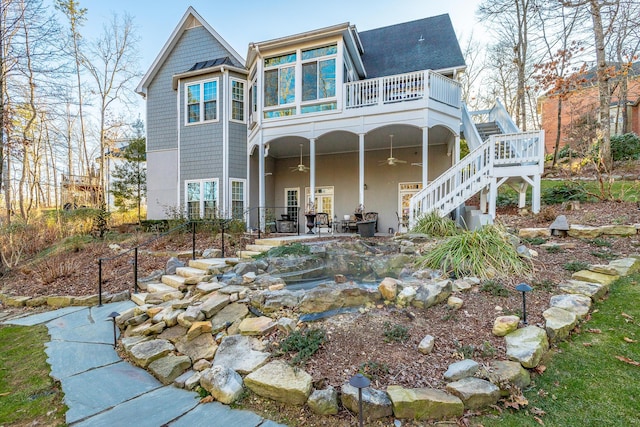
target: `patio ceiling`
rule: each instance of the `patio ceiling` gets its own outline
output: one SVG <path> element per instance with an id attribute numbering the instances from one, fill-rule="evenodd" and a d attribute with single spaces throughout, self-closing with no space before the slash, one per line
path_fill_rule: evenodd
<path id="1" fill-rule="evenodd" d="M 393 143 L 393 148 L 422 147 L 422 131 L 415 127 L 396 125 L 377 129 L 365 135 L 365 151 L 382 150 L 388 150 L 390 145 L 390 135 L 394 134 Z M 336 131 L 324 135 L 317 139 L 315 145 L 316 155 L 323 155 L 358 151 L 358 136 L 350 132 Z M 309 141 L 305 138 L 293 136 L 279 138 L 269 143 L 269 157 L 281 159 L 300 156 L 300 144 L 302 144 L 303 156 L 309 156 Z M 451 134 L 445 127 L 434 127 L 429 129 L 429 145 L 446 144 Z"/>

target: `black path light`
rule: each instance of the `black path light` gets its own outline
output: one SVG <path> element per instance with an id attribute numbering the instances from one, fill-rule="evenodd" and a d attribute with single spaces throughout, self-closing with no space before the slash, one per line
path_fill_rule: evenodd
<path id="1" fill-rule="evenodd" d="M 370 384 L 370 380 L 362 374 L 358 373 L 349 380 L 349 384 L 354 387 L 358 389 L 359 413 L 359 423 L 360 427 L 364 426 L 363 425 L 363 419 L 362 396 L 362 389 L 368 387 Z"/>
<path id="2" fill-rule="evenodd" d="M 114 349 L 117 345 L 116 332 L 116 320 L 115 320 L 120 314 L 114 311 L 115 312 L 110 313 L 108 317 L 111 318 L 111 319 L 113 323 L 113 343 Z"/>
<path id="3" fill-rule="evenodd" d="M 526 306 L 526 293 L 530 292 L 533 288 L 527 284 L 525 283 L 521 283 L 516 286 L 515 290 L 522 292 L 523 306 L 523 323 L 524 325 L 528 325 L 527 319 Z"/>

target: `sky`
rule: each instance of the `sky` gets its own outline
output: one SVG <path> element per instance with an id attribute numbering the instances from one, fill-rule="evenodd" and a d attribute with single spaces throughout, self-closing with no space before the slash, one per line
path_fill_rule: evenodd
<path id="1" fill-rule="evenodd" d="M 84 37 L 90 39 L 101 34 L 104 23 L 108 22 L 114 12 L 120 14 L 127 13 L 133 16 L 140 42 L 139 46 L 141 55 L 140 66 L 142 73 L 146 72 L 189 6 L 193 8 L 245 59 L 249 43 L 267 40 L 346 22 L 353 24 L 361 31 L 442 14 L 449 13 L 458 38 L 467 37 L 477 23 L 475 12 L 481 0 L 365 0 L 323 0 L 319 3 L 288 0 L 236 0 L 230 1 L 204 0 L 80 0 L 80 6 L 87 9 L 87 21 L 81 30 Z"/>

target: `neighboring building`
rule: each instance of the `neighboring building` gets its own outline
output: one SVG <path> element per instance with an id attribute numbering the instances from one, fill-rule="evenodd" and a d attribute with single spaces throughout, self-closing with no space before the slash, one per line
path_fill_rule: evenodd
<path id="1" fill-rule="evenodd" d="M 562 102 L 561 122 L 559 148 L 566 146 L 577 148 L 583 147 L 591 143 L 594 135 L 588 130 L 594 128 L 598 118 L 599 96 L 598 87 L 593 72 L 584 77 L 586 81 L 580 88 L 569 92 Z M 623 117 L 626 113 L 628 126 L 627 132 L 640 133 L 640 63 L 635 63 L 631 70 L 628 80 L 628 92 L 626 105 L 620 98 L 619 94 L 620 82 L 618 78 L 611 79 L 612 94 L 610 108 L 610 131 L 612 136 L 624 133 L 623 124 Z M 545 152 L 553 153 L 558 133 L 558 97 L 551 94 L 538 98 L 538 112 L 541 117 L 541 125 L 545 132 Z"/>
<path id="2" fill-rule="evenodd" d="M 357 206 L 364 205 L 364 211 L 376 213 L 378 229 L 386 232 L 428 210 L 437 209 L 444 215 L 457 209 L 469 197 L 479 192 L 492 217 L 495 213 L 496 190 L 502 183 L 516 181 L 534 186 L 533 209 L 539 209 L 539 178 L 543 168 L 540 132 L 512 136 L 519 131 L 500 105 L 481 116 L 495 124 L 497 130 L 481 138 L 470 114 L 463 107 L 458 79 L 466 66 L 448 14 L 361 32 L 348 23 L 250 44 L 246 62 L 190 7 L 137 90 L 147 98 L 148 218 L 167 217 L 167 208 L 181 206 L 192 217 L 209 216 L 216 212 L 225 217 L 244 214 L 250 227 L 258 227 L 283 215 L 302 225 L 305 212 L 312 206 L 315 213 L 326 213 L 330 221 L 352 215 Z M 469 147 L 476 149 L 460 163 L 461 121 Z M 494 134 L 509 132 L 511 137 Z"/>

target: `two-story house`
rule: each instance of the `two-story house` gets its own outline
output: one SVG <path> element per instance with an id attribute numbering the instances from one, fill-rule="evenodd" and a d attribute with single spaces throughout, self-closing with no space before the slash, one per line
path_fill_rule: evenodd
<path id="1" fill-rule="evenodd" d="M 357 206 L 376 213 L 379 231 L 399 228 L 399 223 L 435 208 L 444 215 L 459 208 L 466 199 L 480 191 L 485 213 L 495 214 L 496 190 L 502 183 L 520 182 L 521 202 L 527 185 L 534 185 L 533 210 L 539 209 L 539 182 L 542 154 L 539 133 L 514 136 L 517 130 L 502 108 L 474 115 L 496 124 L 497 131 L 481 136 L 461 101 L 460 86 L 456 79 L 466 66 L 448 14 L 360 32 L 350 22 L 250 44 L 246 62 L 190 7 L 137 89 L 147 98 L 148 190 L 148 218 L 166 217 L 172 208 L 182 209 L 191 217 L 244 215 L 249 227 L 264 226 L 267 215 L 286 215 L 300 225 L 308 208 L 338 221 L 353 214 Z M 473 152 L 460 162 L 460 137 L 462 133 Z"/>

